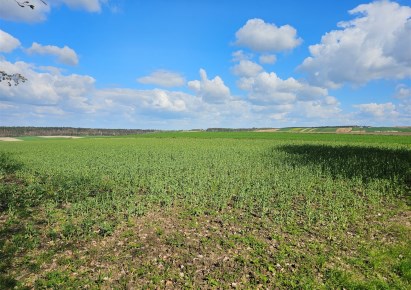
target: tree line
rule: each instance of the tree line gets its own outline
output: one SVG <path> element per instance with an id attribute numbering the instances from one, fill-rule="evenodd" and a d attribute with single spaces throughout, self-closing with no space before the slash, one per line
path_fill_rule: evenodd
<path id="1" fill-rule="evenodd" d="M 151 133 L 159 130 L 145 129 L 107 129 L 85 128 L 61 127 L 10 127 L 0 126 L 0 137 L 10 137 L 33 136 L 116 136 L 125 135 L 138 134 Z"/>

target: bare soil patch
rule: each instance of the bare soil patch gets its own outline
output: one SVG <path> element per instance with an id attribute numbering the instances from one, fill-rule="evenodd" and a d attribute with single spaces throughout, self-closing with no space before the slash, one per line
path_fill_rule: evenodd
<path id="1" fill-rule="evenodd" d="M 76 136 L 40 136 L 38 137 L 47 138 L 68 138 L 77 139 L 82 138 L 84 137 Z"/>
<path id="2" fill-rule="evenodd" d="M 24 141 L 22 140 L 10 137 L 0 137 L 0 141 L 7 141 L 11 142 L 18 141 Z"/>
<path id="3" fill-rule="evenodd" d="M 352 127 L 348 127 L 346 128 L 338 128 L 336 131 L 336 133 L 348 133 L 352 131 Z"/>
<path id="4" fill-rule="evenodd" d="M 275 132 L 279 130 L 276 128 L 272 128 L 270 129 L 263 129 L 257 130 L 254 132 Z"/>

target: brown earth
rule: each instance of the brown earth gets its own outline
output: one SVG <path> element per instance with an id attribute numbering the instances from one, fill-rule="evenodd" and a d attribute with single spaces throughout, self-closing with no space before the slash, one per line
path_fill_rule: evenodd
<path id="1" fill-rule="evenodd" d="M 0 141 L 6 141 L 10 142 L 19 141 L 24 141 L 22 140 L 10 137 L 0 137 Z"/>
<path id="2" fill-rule="evenodd" d="M 37 137 L 48 138 L 69 138 L 76 139 L 81 138 L 83 137 L 75 136 L 39 136 Z"/>
<path id="3" fill-rule="evenodd" d="M 346 127 L 348 128 L 338 128 L 336 131 L 336 133 L 348 133 L 352 131 L 352 128 L 350 127 Z"/>
<path id="4" fill-rule="evenodd" d="M 272 129 L 265 129 L 255 130 L 255 132 L 275 132 L 279 130 L 275 128 L 270 128 Z"/>

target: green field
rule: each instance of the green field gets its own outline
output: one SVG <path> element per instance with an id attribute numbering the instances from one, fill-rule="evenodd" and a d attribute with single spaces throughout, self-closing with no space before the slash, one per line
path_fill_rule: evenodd
<path id="1" fill-rule="evenodd" d="M 0 289 L 59 289 L 98 288 L 131 289 L 147 288 L 190 289 L 206 288 L 225 289 L 288 289 L 293 288 L 316 289 L 411 289 L 411 136 L 393 136 L 240 132 L 236 133 L 170 132 L 111 138 L 53 139 L 26 138 L 24 142 L 0 142 Z"/>

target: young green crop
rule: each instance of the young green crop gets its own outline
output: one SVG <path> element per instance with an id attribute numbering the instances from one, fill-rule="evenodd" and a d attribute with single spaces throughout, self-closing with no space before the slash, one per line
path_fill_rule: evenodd
<path id="1" fill-rule="evenodd" d="M 318 232 L 325 240 L 354 231 L 358 223 L 396 207 L 399 199 L 409 198 L 411 162 L 410 136 L 350 136 L 321 134 L 299 135 L 284 133 L 172 133 L 154 134 L 132 138 L 113 138 L 30 141 L 11 143 L 0 143 L 0 171 L 2 182 L 0 186 L 1 214 L 11 227 L 17 225 L 19 219 L 30 219 L 23 228 L 15 233 L 3 233 L 1 240 L 4 248 L 12 238 L 23 248 L 37 249 L 41 247 L 40 239 L 67 243 L 109 237 L 116 234 L 118 226 L 157 211 L 177 210 L 193 219 L 222 216 L 239 224 L 261 219 L 273 229 L 297 236 L 306 233 Z M 264 254 L 265 246 L 260 246 L 250 258 L 255 262 L 238 257 L 244 268 L 253 268 L 257 273 L 248 286 L 252 287 L 260 283 L 270 286 L 276 285 L 266 276 L 280 268 Z M 221 240 L 221 244 L 231 248 L 237 243 L 242 247 L 254 249 L 241 235 L 236 233 Z M 165 247 L 184 245 L 183 233 L 176 231 L 165 237 Z M 7 248 L 12 257 L 20 248 Z M 221 282 L 223 278 L 216 279 L 210 276 L 210 281 Z M 330 273 L 329 283 L 338 274 Z M 271 240 L 275 230 L 267 230 Z M 257 240 L 247 234 L 247 240 Z M 7 267 L 3 264 L 3 273 Z M 397 286 L 407 282 L 398 282 Z"/>

